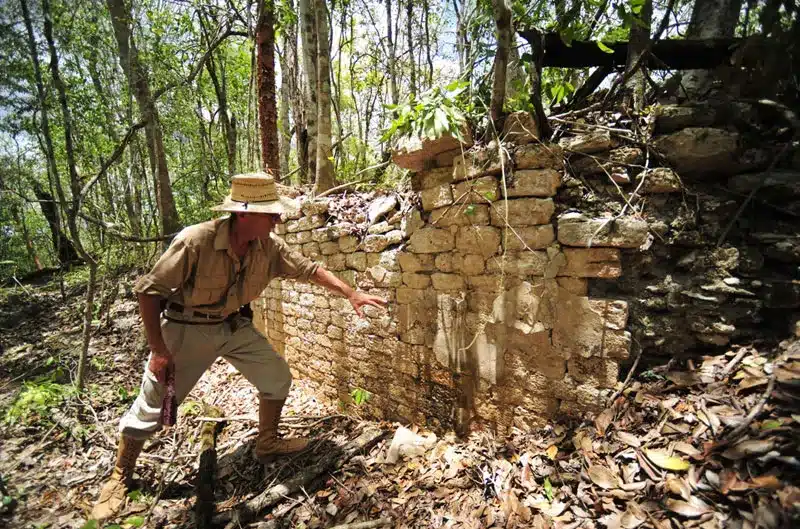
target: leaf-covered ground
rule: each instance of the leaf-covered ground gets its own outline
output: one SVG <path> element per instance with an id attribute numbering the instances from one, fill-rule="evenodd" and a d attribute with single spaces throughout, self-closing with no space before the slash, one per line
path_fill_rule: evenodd
<path id="1" fill-rule="evenodd" d="M 216 511 L 229 514 L 257 494 L 303 475 L 368 429 L 384 429 L 385 437 L 371 448 L 314 476 L 295 491 L 288 489 L 277 504 L 251 522 L 253 527 L 326 527 L 370 521 L 370 527 L 504 527 L 565 528 L 796 527 L 800 522 L 798 433 L 800 429 L 800 342 L 787 340 L 776 351 L 754 345 L 740 346 L 685 366 L 650 370 L 632 377 L 603 412 L 582 422 L 563 420 L 531 433 L 518 431 L 503 440 L 480 430 L 465 438 L 411 426 L 360 420 L 357 406 L 351 402 L 347 412 L 320 403 L 301 381 L 295 383 L 281 427 L 287 433 L 312 437 L 311 451 L 261 467 L 251 458 L 256 424 L 256 392 L 237 372 L 219 360 L 203 378 L 182 407 L 178 426 L 155 437 L 146 447 L 137 467 L 137 486 L 117 524 L 123 527 L 194 527 L 200 431 L 213 405 L 229 420 L 218 425 Z M 84 527 L 93 501 L 110 470 L 115 450 L 117 420 L 135 397 L 146 353 L 128 275 L 105 281 L 92 344 L 88 391 L 77 395 L 69 385 L 77 365 L 82 305 L 81 281 L 67 282 L 64 302 L 55 283 L 10 288 L 0 293 L 0 407 L 3 419 L 0 470 L 3 483 L 0 527 Z"/>

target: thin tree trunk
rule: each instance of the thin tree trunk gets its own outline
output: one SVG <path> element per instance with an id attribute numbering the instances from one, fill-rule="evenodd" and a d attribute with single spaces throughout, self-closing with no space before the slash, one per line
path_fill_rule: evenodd
<path id="1" fill-rule="evenodd" d="M 627 88 L 631 90 L 629 104 L 636 112 L 640 112 L 645 106 L 646 74 L 646 66 L 641 57 L 649 48 L 652 19 L 652 0 L 645 0 L 637 17 L 643 24 L 635 24 L 631 26 L 625 74 L 628 78 Z"/>
<path id="2" fill-rule="evenodd" d="M 490 115 L 494 122 L 502 118 L 506 92 L 506 77 L 512 33 L 511 18 L 511 11 L 506 0 L 493 0 L 493 4 L 496 26 L 497 48 L 494 61 L 494 74 L 490 107 Z"/>
<path id="3" fill-rule="evenodd" d="M 279 147 L 277 125 L 277 112 L 275 82 L 275 35 L 274 0 L 264 0 L 256 31 L 257 48 L 259 119 L 263 170 L 273 175 L 276 179 L 280 179 Z"/>
<path id="4" fill-rule="evenodd" d="M 416 96 L 418 92 L 417 84 L 416 65 L 414 56 L 413 35 L 412 29 L 413 25 L 413 0 L 407 0 L 406 5 L 406 22 L 407 42 L 410 61 L 410 92 L 412 97 Z"/>
<path id="5" fill-rule="evenodd" d="M 130 27 L 131 12 L 123 0 L 105 0 L 109 9 L 119 53 L 120 63 L 139 106 L 142 119 L 147 123 L 145 128 L 149 153 L 154 176 L 156 199 L 161 217 L 162 234 L 174 233 L 179 230 L 180 224 L 171 187 L 165 149 L 163 143 L 163 134 L 158 111 L 151 93 L 146 70 L 140 61 L 138 51 Z"/>
<path id="6" fill-rule="evenodd" d="M 329 26 L 326 0 L 315 0 L 318 51 L 317 86 L 318 117 L 317 122 L 318 131 L 316 159 L 316 167 L 317 171 L 313 193 L 317 194 L 326 191 L 334 186 L 332 155 L 331 95 L 330 70 Z"/>
<path id="7" fill-rule="evenodd" d="M 387 29 L 388 59 L 388 68 L 390 80 L 391 103 L 395 105 L 399 103 L 399 90 L 397 81 L 396 60 L 396 44 L 393 36 L 392 19 L 392 0 L 385 0 L 385 4 L 387 21 Z"/>
<path id="8" fill-rule="evenodd" d="M 429 0 L 423 0 L 424 21 L 425 29 L 425 38 L 426 56 L 428 65 L 427 84 L 427 88 L 432 88 L 434 69 L 431 52 L 430 32 L 429 25 Z"/>
<path id="9" fill-rule="evenodd" d="M 299 0 L 299 15 L 301 27 L 301 35 L 305 76 L 305 106 L 307 151 L 307 177 L 309 182 L 315 182 L 317 173 L 317 138 L 318 134 L 317 125 L 318 116 L 317 87 L 318 50 L 316 26 L 315 0 Z"/>
<path id="10" fill-rule="evenodd" d="M 728 38 L 733 37 L 741 8 L 742 0 L 696 0 L 692 12 L 691 18 L 684 39 L 692 39 Z M 713 71 L 705 70 L 689 70 L 683 73 L 682 86 L 691 97 L 702 97 L 710 90 L 713 77 Z"/>
<path id="11" fill-rule="evenodd" d="M 34 265 L 34 266 L 37 271 L 42 270 L 43 266 L 36 251 L 28 229 L 25 217 L 24 209 L 13 203 L 10 208 L 10 212 L 13 220 L 19 227 L 22 233 L 29 259 Z"/>
<path id="12" fill-rule="evenodd" d="M 280 172 L 283 177 L 289 174 L 289 163 L 291 144 L 290 101 L 290 80 L 291 76 L 289 64 L 287 40 L 288 35 L 284 33 L 284 39 L 283 51 L 280 55 L 281 83 L 280 90 L 279 122 L 280 130 Z"/>

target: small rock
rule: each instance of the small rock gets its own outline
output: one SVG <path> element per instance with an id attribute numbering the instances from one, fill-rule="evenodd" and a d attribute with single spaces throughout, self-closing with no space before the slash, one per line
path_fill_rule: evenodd
<path id="1" fill-rule="evenodd" d="M 397 198 L 394 194 L 380 197 L 373 201 L 368 210 L 368 218 L 371 224 L 373 224 L 379 219 L 393 210 L 397 205 Z"/>

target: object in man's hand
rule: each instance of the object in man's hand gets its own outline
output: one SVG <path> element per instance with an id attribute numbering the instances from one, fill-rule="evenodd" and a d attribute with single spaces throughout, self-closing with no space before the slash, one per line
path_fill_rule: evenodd
<path id="1" fill-rule="evenodd" d="M 163 425 L 172 426 L 176 424 L 177 414 L 177 402 L 175 388 L 175 373 L 174 367 L 171 363 L 166 369 L 166 388 L 161 411 L 161 420 Z"/>

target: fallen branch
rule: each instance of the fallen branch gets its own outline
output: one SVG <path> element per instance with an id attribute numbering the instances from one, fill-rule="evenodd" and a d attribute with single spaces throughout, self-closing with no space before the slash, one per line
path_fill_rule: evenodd
<path id="1" fill-rule="evenodd" d="M 637 340 L 638 352 L 636 358 L 628 373 L 624 382 L 620 389 L 611 396 L 608 400 L 606 406 L 610 406 L 618 396 L 622 393 L 629 383 L 637 367 L 642 355 L 643 349 Z"/>
<path id="2" fill-rule="evenodd" d="M 285 482 L 274 486 L 246 502 L 234 511 L 223 512 L 213 518 L 214 525 L 226 524 L 225 529 L 234 529 L 247 524 L 251 521 L 263 510 L 273 506 L 289 495 L 293 494 L 320 475 L 333 469 L 337 469 L 358 453 L 369 449 L 386 436 L 388 432 L 370 426 L 357 438 L 343 447 L 340 452 L 330 451 L 315 463 L 310 465 L 296 475 Z"/>
<path id="3" fill-rule="evenodd" d="M 214 493 L 216 480 L 217 468 L 216 436 L 225 423 L 205 422 L 201 428 L 200 439 L 200 453 L 196 485 L 195 524 L 198 529 L 205 529 L 213 527 L 212 518 L 215 511 Z M 223 414 L 217 407 L 209 407 L 205 413 L 210 416 L 219 416 Z"/>
<path id="4" fill-rule="evenodd" d="M 392 524 L 392 519 L 387 517 L 376 520 L 337 525 L 329 529 L 372 529 L 380 527 L 387 526 Z"/>

